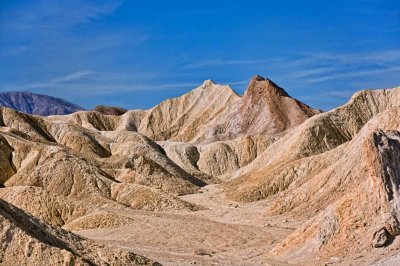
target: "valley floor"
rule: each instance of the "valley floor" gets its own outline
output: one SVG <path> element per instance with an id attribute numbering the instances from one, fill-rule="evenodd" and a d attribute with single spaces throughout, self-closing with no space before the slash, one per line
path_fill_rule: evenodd
<path id="1" fill-rule="evenodd" d="M 135 222 L 126 226 L 77 231 L 77 233 L 90 239 L 113 246 L 118 246 L 146 256 L 166 265 L 271 265 L 278 266 L 291 264 L 270 259 L 266 255 L 272 248 L 284 239 L 300 226 L 303 221 L 284 216 L 274 217 L 265 216 L 265 211 L 270 201 L 264 200 L 256 202 L 239 204 L 226 199 L 219 185 L 209 185 L 202 188 L 199 193 L 182 196 L 180 198 L 203 207 L 201 211 L 191 212 L 152 212 L 128 210 L 110 210 L 117 214 L 132 218 Z M 369 265 L 366 261 L 382 261 L 376 265 L 385 266 L 398 265 L 399 257 L 388 257 L 391 247 L 379 249 L 370 254 L 364 254 L 347 258 L 332 257 L 328 263 L 321 261 L 317 258 L 306 265 Z M 396 246 L 400 244 L 397 238 L 392 246 Z"/>
<path id="2" fill-rule="evenodd" d="M 240 205 L 225 199 L 218 185 L 208 185 L 202 189 L 200 193 L 183 196 L 181 198 L 201 206 L 205 209 L 191 213 L 159 213 L 139 211 L 125 211 L 121 214 L 134 219 L 135 223 L 131 225 L 115 228 L 85 230 L 76 232 L 84 236 L 104 243 L 121 246 L 154 259 L 166 265 L 265 265 L 266 261 L 270 265 L 288 265 L 282 262 L 270 261 L 265 257 L 265 253 L 290 234 L 294 229 L 293 225 L 287 222 L 287 226 L 275 226 L 273 220 L 269 221 L 263 216 L 267 202 L 262 201 Z"/>

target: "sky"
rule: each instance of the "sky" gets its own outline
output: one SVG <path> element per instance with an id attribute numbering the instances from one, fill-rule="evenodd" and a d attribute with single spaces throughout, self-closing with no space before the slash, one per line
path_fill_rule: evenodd
<path id="1" fill-rule="evenodd" d="M 257 74 L 271 79 L 293 96 L 313 107 L 325 110 L 329 110 L 347 102 L 355 91 L 370 88 L 387 88 L 400 86 L 400 0 L 291 0 L 269 1 L 241 0 L 233 1 L 211 0 L 194 1 L 74 0 L 18 0 L 0 0 L 0 91 L 28 91 L 60 97 L 89 109 L 98 104 L 118 106 L 130 109 L 144 109 L 149 108 L 168 98 L 179 96 L 201 85 L 204 80 L 211 79 L 220 84 L 227 84 L 240 94 L 244 93 L 251 78 Z"/>

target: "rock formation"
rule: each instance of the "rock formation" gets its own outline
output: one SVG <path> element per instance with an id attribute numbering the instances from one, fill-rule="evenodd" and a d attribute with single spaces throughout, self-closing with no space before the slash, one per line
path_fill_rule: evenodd
<path id="1" fill-rule="evenodd" d="M 385 110 L 392 107 L 399 106 L 400 90 L 396 89 L 391 90 L 368 90 L 356 93 L 348 103 L 331 111 L 314 116 L 298 127 L 294 129 L 271 145 L 260 155 L 256 159 L 246 166 L 238 170 L 233 176 L 233 180 L 226 186 L 232 188 L 232 193 L 228 192 L 234 199 L 247 201 L 258 200 L 269 196 L 285 189 L 290 183 L 292 178 L 297 175 L 298 170 L 291 165 L 300 159 L 314 163 L 312 156 L 328 151 L 338 146 L 351 140 L 368 121 L 376 115 Z M 305 165 L 305 171 L 311 167 Z M 275 181 L 271 183 L 269 178 L 271 178 Z M 282 183 L 282 177 L 286 181 Z M 281 179 L 276 177 L 281 175 Z"/>
<path id="2" fill-rule="evenodd" d="M 271 251 L 274 256 L 285 256 L 293 262 L 310 261 L 317 253 L 321 259 L 336 256 L 342 259 L 361 255 L 367 256 L 371 249 L 389 245 L 400 232 L 400 218 L 398 197 L 399 189 L 398 161 L 399 159 L 400 135 L 399 131 L 384 131 L 388 128 L 400 129 L 400 124 L 393 118 L 398 116 L 400 109 L 396 108 L 384 112 L 371 121 L 354 139 L 343 147 L 339 146 L 330 152 L 322 154 L 313 160 L 324 161 L 330 161 L 324 170 L 317 171 L 307 180 L 300 180 L 308 177 L 299 175 L 296 181 L 298 188 L 289 188 L 284 196 L 274 203 L 268 211 L 272 213 L 283 213 L 292 212 L 292 215 L 301 216 L 301 213 L 317 214 Z M 338 158 L 332 162 L 329 157 Z"/>
<path id="3" fill-rule="evenodd" d="M 141 253 L 173 265 L 198 262 L 205 265 L 265 264 L 278 265 L 287 263 L 302 264 L 384 264 L 398 261 L 400 225 L 400 88 L 381 90 L 367 90 L 356 93 L 347 104 L 325 113 L 314 109 L 295 99 L 272 81 L 257 76 L 252 79 L 244 96 L 239 96 L 228 86 L 216 84 L 210 80 L 188 93 L 176 98 L 167 100 L 148 110 L 122 110 L 112 107 L 101 106 L 93 111 L 81 111 L 66 115 L 35 116 L 4 107 L 0 107 L 0 221 L 2 225 L 2 248 L 0 252 L 0 264 L 37 264 L 44 261 L 48 264 L 114 265 L 151 264 L 155 262 L 135 253 Z M 104 245 L 98 242 L 127 247 L 130 251 Z M 96 243 L 66 230 L 96 239 Z"/>
<path id="4" fill-rule="evenodd" d="M 3 200 L 0 200 L 1 247 L 0 250 L 0 263 L 4 265 L 27 264 L 40 265 L 44 263 L 54 265 L 115 265 L 160 265 L 144 257 L 122 249 L 112 248 L 94 243 L 79 236 L 61 229 L 49 225 L 35 218 Z"/>
<path id="5" fill-rule="evenodd" d="M 128 111 L 129 110 L 123 109 L 125 108 L 115 107 L 111 106 L 97 105 L 94 110 L 94 111 L 99 112 L 106 115 L 122 115 Z"/>
<path id="6" fill-rule="evenodd" d="M 300 124 L 310 117 L 321 112 L 312 108 L 301 102 L 289 96 L 287 92 L 270 80 L 257 75 L 252 79 L 244 96 L 234 104 L 228 107 L 230 109 L 216 118 L 205 133 L 218 139 L 230 139 L 240 135 L 252 135 L 263 134 L 274 135 L 283 132 Z"/>
<path id="7" fill-rule="evenodd" d="M 211 80 L 207 80 L 201 86 L 190 92 L 182 96 L 172 99 L 167 100 L 147 111 L 140 124 L 139 131 L 152 139 L 157 141 L 164 140 L 186 141 L 186 142 L 199 139 L 208 123 L 221 113 L 225 111 L 227 107 L 235 102 L 240 98 L 229 86 L 216 84 Z"/>

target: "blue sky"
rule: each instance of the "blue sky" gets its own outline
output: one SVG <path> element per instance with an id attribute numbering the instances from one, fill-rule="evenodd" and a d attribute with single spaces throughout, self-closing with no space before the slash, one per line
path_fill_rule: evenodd
<path id="1" fill-rule="evenodd" d="M 178 1 L 66 0 L 62 1 L 48 0 L 28 1 L 0 0 L 0 91 L 21 90 L 61 97 L 87 108 L 92 108 L 97 104 L 118 105 L 129 109 L 148 108 L 167 98 L 178 96 L 198 86 L 206 79 L 212 79 L 218 83 L 231 85 L 240 95 L 244 92 L 251 77 L 257 74 L 270 78 L 285 89 L 293 96 L 314 107 L 328 110 L 346 102 L 355 91 L 367 88 L 386 88 L 400 85 L 400 0 L 390 0 L 328 1 L 324 0 L 238 1 Z"/>

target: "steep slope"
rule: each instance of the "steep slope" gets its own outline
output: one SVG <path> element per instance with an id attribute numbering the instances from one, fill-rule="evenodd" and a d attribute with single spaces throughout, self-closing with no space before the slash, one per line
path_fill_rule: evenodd
<path id="1" fill-rule="evenodd" d="M 162 142 L 159 142 L 168 157 L 188 173 L 197 178 L 208 184 L 219 183 L 220 181 L 219 179 L 213 176 L 207 174 L 199 169 L 198 164 L 200 158 L 199 147 L 195 145 L 187 143 L 170 141 L 166 141 Z"/>
<path id="2" fill-rule="evenodd" d="M 75 124 L 46 118 L 31 116 L 6 108 L 1 108 L 0 117 L 2 136 L 7 139 L 5 147 L 10 144 L 15 151 L 12 157 L 13 163 L 17 167 L 18 171 L 8 183 L 15 185 L 30 185 L 45 177 L 50 181 L 58 183 L 50 176 L 53 170 L 61 172 L 60 180 L 66 179 L 64 175 L 69 176 L 74 171 L 80 171 L 73 173 L 75 177 L 83 176 L 89 178 L 108 180 L 118 179 L 122 182 L 127 182 L 147 185 L 176 195 L 195 192 L 197 188 L 205 183 L 187 173 L 167 157 L 159 146 L 149 139 L 138 133 L 125 131 L 103 132 L 87 129 Z M 102 195 L 109 194 L 109 188 L 102 192 Z M 24 167 L 18 167 L 22 163 L 18 160 L 24 160 Z M 68 177 L 75 186 L 80 184 L 73 182 L 72 178 Z M 41 175 L 36 174 L 40 167 Z M 33 176 L 33 180 L 29 181 L 29 176 Z M 12 171 L 8 167 L 6 171 Z M 74 151 L 68 150 L 66 146 Z M 107 183 L 106 188 L 111 184 Z"/>
<path id="3" fill-rule="evenodd" d="M 398 119 L 400 112 L 400 108 L 393 108 L 383 112 L 366 124 L 353 140 L 330 151 L 313 157 L 314 164 L 324 161 L 325 165 L 324 169 L 319 169 L 309 165 L 310 176 L 300 171 L 290 187 L 272 203 L 268 211 L 269 215 L 284 214 L 295 217 L 314 216 L 284 241 L 271 251 L 270 255 L 287 259 L 296 263 L 313 260 L 317 254 L 321 261 L 327 260 L 331 257 L 336 257 L 340 260 L 363 257 L 371 262 L 378 259 L 381 252 L 373 248 L 384 247 L 388 254 L 395 254 L 400 247 L 396 237 L 400 232 L 399 190 L 400 178 L 399 162 L 400 154 L 400 123 Z"/>
<path id="4" fill-rule="evenodd" d="M 374 116 L 388 108 L 399 106 L 400 90 L 396 88 L 387 90 L 366 90 L 355 94 L 349 102 L 345 105 L 329 112 L 320 114 L 312 117 L 280 139 L 271 145 L 259 156 L 253 161 L 233 174 L 233 180 L 227 184 L 227 190 L 229 197 L 236 200 L 243 201 L 253 201 L 268 197 L 286 189 L 298 172 L 298 168 L 293 166 L 297 160 L 304 158 L 304 160 L 312 164 L 311 156 L 328 151 L 352 139 L 367 122 Z M 282 180 L 276 176 L 284 177 L 286 181 L 282 183 L 282 181 L 271 182 L 271 179 Z M 308 171 L 309 167 L 305 163 L 302 167 L 304 171 Z M 325 166 L 320 165 L 321 169 Z"/>
<path id="5" fill-rule="evenodd" d="M 312 108 L 301 102 L 289 96 L 287 92 L 270 80 L 257 75 L 252 79 L 244 96 L 238 101 L 231 105 L 227 111 L 216 117 L 206 130 L 206 139 L 231 139 L 241 135 L 253 135 L 262 134 L 275 135 L 283 132 L 300 124 L 310 117 L 321 112 Z"/>
<path id="6" fill-rule="evenodd" d="M 11 133 L 4 132 L 0 134 L 1 146 L 9 157 L 1 165 L 1 172 L 6 174 L 2 178 L 5 186 L 40 186 L 53 193 L 78 200 L 83 199 L 99 203 L 110 203 L 114 200 L 119 200 L 114 195 L 115 183 L 119 183 L 114 177 L 101 168 L 101 164 L 81 156 L 63 147 L 54 144 L 50 145 L 45 143 L 31 142 Z M 125 172 L 124 191 L 139 189 L 127 183 L 142 184 L 174 194 L 182 194 L 195 192 L 197 188 L 196 184 L 191 183 L 193 178 L 165 157 L 154 150 L 153 155 L 165 163 L 163 165 L 159 165 L 150 159 L 136 155 L 135 160 L 130 160 L 127 156 L 127 163 L 131 163 L 130 170 L 140 172 L 140 177 L 126 179 L 131 176 Z M 152 195 L 171 200 L 167 194 L 147 188 L 148 195 Z M 143 196 L 144 188 L 140 189 Z M 136 192 L 135 196 L 141 197 Z M 144 170 L 149 169 L 150 173 Z M 116 160 L 121 162 L 121 158 Z"/>
<path id="7" fill-rule="evenodd" d="M 245 94 L 242 98 L 228 86 L 217 84 L 210 80 L 206 80 L 201 86 L 179 97 L 167 100 L 148 110 L 133 110 L 125 113 L 105 107 L 99 107 L 99 112 L 80 112 L 67 116 L 55 116 L 51 118 L 55 121 L 66 121 L 77 124 L 86 128 L 104 131 L 137 131 L 156 141 L 169 141 L 199 143 L 209 143 L 220 140 L 230 140 L 242 136 L 249 136 L 263 134 L 274 136 L 282 135 L 288 130 L 300 124 L 310 117 L 321 112 L 312 108 L 288 95 L 285 91 L 270 80 L 256 75 L 251 81 Z"/>
<path id="8" fill-rule="evenodd" d="M 225 110 L 229 106 L 240 98 L 229 86 L 215 84 L 212 80 L 207 80 L 199 87 L 190 92 L 179 97 L 167 100 L 147 111 L 140 124 L 139 131 L 145 135 L 156 141 L 169 140 L 181 141 L 186 142 L 197 139 L 204 129 L 204 126 L 216 116 Z"/>
<path id="9" fill-rule="evenodd" d="M 187 172 L 208 184 L 218 183 L 227 178 L 234 172 L 252 161 L 266 149 L 271 144 L 275 141 L 275 138 L 267 135 L 253 135 L 251 136 L 241 136 L 232 140 L 220 141 L 202 144 L 195 144 L 170 141 L 159 142 L 164 149 L 167 156 Z"/>
<path id="10" fill-rule="evenodd" d="M 125 265 L 160 265 L 146 258 L 125 250 L 107 247 L 102 245 L 96 244 L 81 237 L 59 228 L 53 227 L 48 225 L 10 204 L 0 199 L 0 237 L 1 241 L 0 256 L 0 263 L 3 265 L 40 265 L 44 264 L 51 265 L 108 265 L 112 264 Z"/>
<path id="11" fill-rule="evenodd" d="M 175 195 L 195 192 L 203 183 L 191 176 L 170 160 L 156 143 L 138 133 L 132 132 L 101 132 L 80 127 L 75 124 L 24 114 L 8 108 L 0 108 L 0 156 L 2 160 L 0 164 L 1 184 L 7 187 L 0 190 L 0 197 L 7 200 L 51 224 L 76 230 L 106 227 L 128 224 L 133 221 L 129 218 L 111 213 L 108 208 L 115 210 L 131 209 L 153 211 L 169 211 L 173 210 L 194 211 L 199 208 L 180 199 Z"/>
<path id="12" fill-rule="evenodd" d="M 60 123 L 72 123 L 83 127 L 91 130 L 102 131 L 138 131 L 138 128 L 142 119 L 147 112 L 144 110 L 131 110 L 121 115 L 105 114 L 101 112 L 93 111 L 84 111 L 78 112 L 68 115 L 58 116 L 58 115 L 47 117 L 52 121 Z"/>
<path id="13" fill-rule="evenodd" d="M 52 115 L 59 115 L 68 114 L 82 110 L 84 109 L 79 106 L 66 101 L 62 99 L 40 94 L 36 94 L 29 92 L 5 92 L 0 94 L 0 106 L 8 107 L 25 113 L 45 116 Z"/>
<path id="14" fill-rule="evenodd" d="M 240 136 L 232 140 L 220 141 L 209 143 L 210 144 L 199 145 L 199 151 L 200 155 L 197 164 L 198 168 L 204 173 L 224 179 L 230 178 L 231 174 L 253 161 L 259 155 L 270 145 L 277 139 L 266 134 L 259 134 L 261 135 Z"/>
<path id="15" fill-rule="evenodd" d="M 193 193 L 197 191 L 198 187 L 206 185 L 206 183 L 200 179 L 193 176 L 177 165 L 166 155 L 164 150 L 158 145 L 148 138 L 136 132 L 102 132 L 104 136 L 114 141 L 111 147 L 111 152 L 113 156 L 105 159 L 101 160 L 101 167 L 107 171 L 121 182 L 135 183 L 149 186 L 160 189 L 175 195 Z"/>

